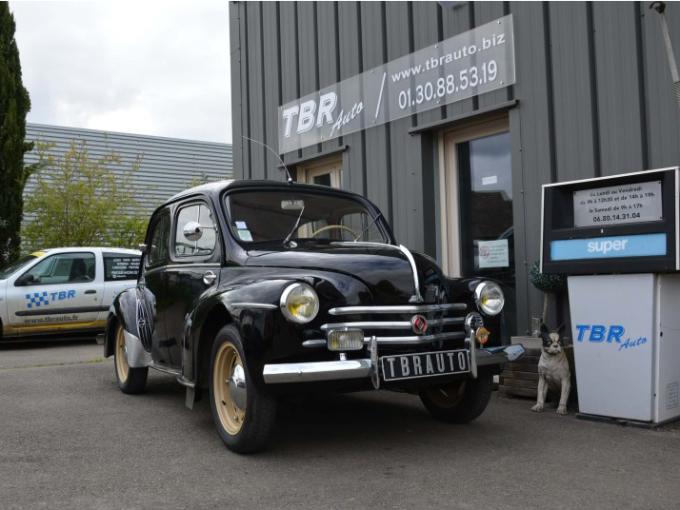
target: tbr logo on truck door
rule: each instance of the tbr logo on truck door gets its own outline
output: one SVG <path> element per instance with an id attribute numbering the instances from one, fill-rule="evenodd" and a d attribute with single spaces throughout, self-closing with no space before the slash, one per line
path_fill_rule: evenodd
<path id="1" fill-rule="evenodd" d="M 626 331 L 622 325 L 613 325 L 607 326 L 599 324 L 576 324 L 577 336 L 577 342 L 583 342 L 586 340 L 590 343 L 595 343 L 618 344 L 618 351 L 624 350 L 646 344 L 648 341 L 647 337 L 639 337 L 636 339 L 629 337 L 624 340 L 623 338 Z"/>
<path id="2" fill-rule="evenodd" d="M 57 301 L 67 300 L 75 298 L 76 294 L 76 290 L 67 290 L 63 291 L 50 292 L 45 291 L 25 294 L 26 302 L 27 309 L 37 308 L 47 306 L 52 302 Z"/>

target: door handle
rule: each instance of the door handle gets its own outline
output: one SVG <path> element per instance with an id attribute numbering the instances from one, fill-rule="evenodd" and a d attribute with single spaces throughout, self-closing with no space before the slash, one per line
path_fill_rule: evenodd
<path id="1" fill-rule="evenodd" d="M 208 271 L 203 274 L 203 280 L 204 284 L 209 286 L 213 284 L 217 278 L 217 275 L 212 271 Z"/>
<path id="2" fill-rule="evenodd" d="M 96 294 L 97 291 L 95 290 L 87 290 L 83 293 L 86 294 Z"/>

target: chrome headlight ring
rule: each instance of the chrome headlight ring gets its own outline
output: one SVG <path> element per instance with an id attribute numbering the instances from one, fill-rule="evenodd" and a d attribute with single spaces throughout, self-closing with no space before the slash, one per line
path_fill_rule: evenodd
<path id="1" fill-rule="evenodd" d="M 279 305 L 282 313 L 287 320 L 299 324 L 305 324 L 310 322 L 317 316 L 319 309 L 319 299 L 317 294 L 313 288 L 308 284 L 300 282 L 296 282 L 287 286 L 282 293 L 280 298 Z"/>
<path id="2" fill-rule="evenodd" d="M 497 316 L 503 309 L 505 301 L 504 294 L 501 288 L 497 283 L 489 281 L 483 281 L 476 286 L 474 292 L 475 302 L 479 310 L 487 316 Z"/>

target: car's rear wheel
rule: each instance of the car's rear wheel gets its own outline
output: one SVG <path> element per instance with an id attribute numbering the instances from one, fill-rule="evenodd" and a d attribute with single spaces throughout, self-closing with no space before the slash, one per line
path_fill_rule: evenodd
<path id="1" fill-rule="evenodd" d="M 452 423 L 468 423 L 482 414 L 489 402 L 493 384 L 493 375 L 481 372 L 476 379 L 469 379 L 448 384 L 428 388 L 420 392 L 421 401 L 432 416 L 439 420 Z"/>
<path id="2" fill-rule="evenodd" d="M 274 398 L 264 393 L 253 380 L 249 371 L 241 339 L 237 329 L 232 326 L 225 326 L 218 333 L 212 348 L 210 380 L 209 387 L 212 417 L 219 435 L 229 449 L 239 453 L 250 453 L 258 451 L 265 447 L 273 432 L 276 410 L 276 402 Z"/>
<path id="3" fill-rule="evenodd" d="M 119 388 L 123 393 L 130 394 L 139 394 L 145 391 L 148 372 L 148 367 L 140 367 L 134 368 L 130 367 L 128 363 L 124 332 L 123 328 L 119 323 L 116 328 L 114 358 L 115 372 Z"/>

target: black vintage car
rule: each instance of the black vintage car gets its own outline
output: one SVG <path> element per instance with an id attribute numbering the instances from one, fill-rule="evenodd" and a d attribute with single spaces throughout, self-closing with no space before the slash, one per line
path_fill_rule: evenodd
<path id="1" fill-rule="evenodd" d="M 203 389 L 208 390 L 215 427 L 230 450 L 248 453 L 262 448 L 273 433 L 277 399 L 287 393 L 383 389 L 405 391 L 419 395 L 426 408 L 435 418 L 458 423 L 471 421 L 482 413 L 490 398 L 493 376 L 504 361 L 522 356 L 522 346 L 502 346 L 498 323 L 505 299 L 499 285 L 490 280 L 446 278 L 432 258 L 412 252 L 397 243 L 381 212 L 362 196 L 325 187 L 265 181 L 227 181 L 200 186 L 178 194 L 156 210 L 149 223 L 137 287 L 120 294 L 109 311 L 104 356 L 114 356 L 117 381 L 122 392 L 133 394 L 144 391 L 149 367 L 172 374 L 187 388 L 186 403 L 191 408 Z"/>

